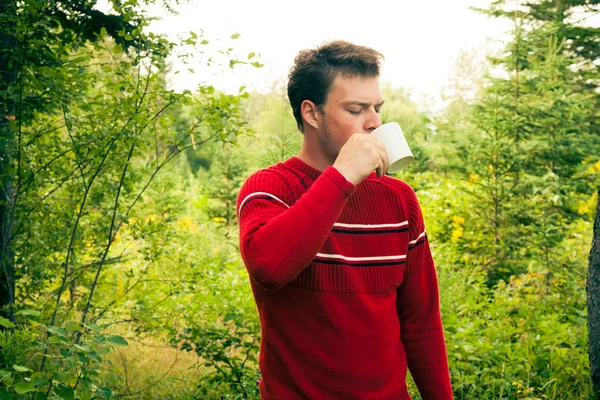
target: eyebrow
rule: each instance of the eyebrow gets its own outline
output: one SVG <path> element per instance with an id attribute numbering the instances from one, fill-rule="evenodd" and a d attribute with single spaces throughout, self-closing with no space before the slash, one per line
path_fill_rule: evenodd
<path id="1" fill-rule="evenodd" d="M 348 101 L 350 102 L 345 102 L 342 104 L 346 106 L 351 105 L 357 105 L 363 107 L 367 107 L 372 105 L 372 103 L 363 102 L 355 101 Z M 386 101 L 383 101 L 375 105 L 375 107 L 381 107 L 384 103 Z"/>

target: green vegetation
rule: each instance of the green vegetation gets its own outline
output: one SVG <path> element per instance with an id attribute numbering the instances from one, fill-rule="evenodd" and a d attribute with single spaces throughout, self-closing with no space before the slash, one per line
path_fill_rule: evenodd
<path id="1" fill-rule="evenodd" d="M 246 271 L 239 254 L 235 202 L 240 185 L 254 171 L 295 155 L 302 140 L 281 86 L 266 94 L 248 93 L 242 87 L 237 95 L 221 93 L 208 84 L 179 94 L 166 87 L 167 56 L 177 50 L 185 58 L 211 45 L 196 31 L 177 44 L 150 32 L 138 1 L 114 2 L 115 16 L 92 10 L 93 1 L 27 1 L 0 5 L 3 47 L 0 93 L 0 238 L 1 262 L 0 399 L 81 399 L 127 397 L 147 399 L 257 399 L 258 355 L 260 328 Z M 397 176 L 412 185 L 419 197 L 438 270 L 443 318 L 454 392 L 457 399 L 593 399 L 587 348 L 586 274 L 600 171 L 599 29 L 579 27 L 573 14 L 581 1 L 541 1 L 509 12 L 503 1 L 494 2 L 486 14 L 515 21 L 511 41 L 484 66 L 474 64 L 468 54 L 463 55 L 445 97 L 445 108 L 435 113 L 412 100 L 411 92 L 385 84 L 383 119 L 401 123 L 417 162 Z M 223 47 L 223 60 L 203 59 L 203 63 L 236 68 L 261 67 L 250 53 L 247 60 L 236 59 Z"/>

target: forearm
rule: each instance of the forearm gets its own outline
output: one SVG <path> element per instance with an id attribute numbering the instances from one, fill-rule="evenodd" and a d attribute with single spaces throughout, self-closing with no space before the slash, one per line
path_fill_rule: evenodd
<path id="1" fill-rule="evenodd" d="M 422 243 L 409 251 L 408 258 L 410 273 L 406 274 L 398 293 L 398 316 L 400 320 L 401 338 L 409 368 L 421 396 L 425 400 L 430 399 L 441 400 L 452 399 L 452 389 L 448 367 L 448 361 L 440 311 L 439 295 L 437 278 L 427 239 L 425 236 Z"/>
<path id="2" fill-rule="evenodd" d="M 421 395 L 424 400 L 431 399 L 439 400 L 452 399 L 452 392 L 449 375 L 446 349 L 440 313 L 437 278 L 427 243 L 424 243 L 421 249 L 415 249 L 423 259 L 423 265 L 421 269 L 411 274 L 406 275 L 399 291 L 398 304 L 398 310 L 401 326 L 401 339 L 405 350 L 408 366 Z"/>

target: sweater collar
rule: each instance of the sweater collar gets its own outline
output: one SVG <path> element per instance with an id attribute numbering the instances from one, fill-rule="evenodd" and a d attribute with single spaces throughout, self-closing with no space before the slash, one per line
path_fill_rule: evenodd
<path id="1" fill-rule="evenodd" d="M 292 156 L 292 157 L 285 161 L 284 160 L 284 165 L 294 169 L 310 177 L 314 182 L 323 173 L 307 164 L 296 156 Z M 376 178 L 377 176 L 375 172 L 372 172 L 369 176 L 369 178 Z"/>
<path id="2" fill-rule="evenodd" d="M 308 176 L 315 181 L 322 173 L 322 172 L 312 167 L 297 157 L 293 156 L 284 162 L 285 165 L 299 171 Z"/>

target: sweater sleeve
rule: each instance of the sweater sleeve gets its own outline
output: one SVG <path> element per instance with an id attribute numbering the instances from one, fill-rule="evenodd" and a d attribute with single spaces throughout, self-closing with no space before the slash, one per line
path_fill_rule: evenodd
<path id="1" fill-rule="evenodd" d="M 408 366 L 422 398 L 426 400 L 441 400 L 452 399 L 452 390 L 449 373 L 447 357 L 440 311 L 437 277 L 418 200 L 413 190 L 408 188 L 404 201 L 404 207 L 408 215 L 410 240 L 404 279 L 397 292 L 397 308 L 401 330 L 401 338 L 406 354 Z"/>
<path id="2" fill-rule="evenodd" d="M 260 171 L 249 178 L 243 186 L 238 196 L 237 206 L 240 231 L 240 251 L 250 276 L 258 285 L 268 290 L 277 290 L 296 278 L 310 263 L 326 241 L 332 227 L 356 187 L 348 181 L 333 167 L 328 167 L 304 194 L 292 205 L 285 202 L 290 196 L 289 190 L 279 175 L 267 170 Z"/>

